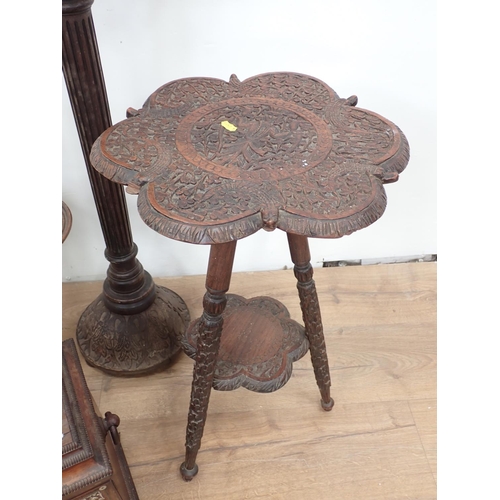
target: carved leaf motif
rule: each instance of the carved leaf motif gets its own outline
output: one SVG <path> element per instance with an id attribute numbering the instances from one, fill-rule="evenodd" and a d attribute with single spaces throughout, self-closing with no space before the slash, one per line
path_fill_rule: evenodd
<path id="1" fill-rule="evenodd" d="M 189 314 L 180 301 L 179 297 L 174 292 L 157 286 L 157 297 L 154 305 L 147 310 L 147 314 L 140 313 L 135 315 L 114 314 L 105 306 L 101 295 L 83 313 L 78 324 L 76 333 L 80 347 L 85 353 L 86 358 L 105 369 L 113 367 L 125 372 L 146 370 L 163 359 L 168 359 L 179 350 L 179 346 L 174 341 L 185 329 L 189 321 Z M 166 329 L 165 324 L 170 325 L 171 329 Z"/>
<path id="2" fill-rule="evenodd" d="M 107 130 L 92 148 L 91 161 L 95 168 L 108 178 L 131 186 L 133 192 L 139 191 L 139 212 L 146 224 L 166 236 L 183 241 L 205 244 L 220 243 L 242 238 L 262 228 L 270 230 L 276 228 L 310 237 L 340 237 L 367 226 L 379 218 L 387 205 L 382 183 L 395 181 L 409 160 L 409 148 L 405 137 L 395 125 L 375 113 L 354 107 L 357 98 L 342 99 L 328 86 L 316 78 L 294 73 L 274 73 L 255 76 L 242 82 L 233 76 L 229 82 L 207 78 L 190 78 L 167 83 L 149 97 L 140 113 Z"/>
<path id="3" fill-rule="evenodd" d="M 247 300 L 240 296 L 228 293 L 228 305 L 222 316 L 227 329 L 222 331 L 222 338 L 218 358 L 215 364 L 215 375 L 213 383 L 213 387 L 218 390 L 232 390 L 242 387 L 258 392 L 272 392 L 282 387 L 290 378 L 292 371 L 292 364 L 303 356 L 307 352 L 309 345 L 305 336 L 303 327 L 291 319 L 288 311 L 283 304 L 269 297 L 258 297 Z M 229 325 L 240 324 L 237 319 L 243 317 L 247 308 L 257 317 L 263 318 L 274 326 L 276 333 L 274 337 L 259 340 L 266 343 L 266 349 L 261 354 L 252 352 L 251 360 L 244 355 L 234 360 L 234 354 L 225 350 L 225 334 L 227 339 L 236 332 Z M 190 357 L 196 358 L 198 350 L 198 338 L 204 327 L 204 322 L 203 318 L 192 323 L 181 342 L 183 349 Z M 248 342 L 249 337 L 260 334 L 247 325 L 238 331 L 238 344 Z"/>

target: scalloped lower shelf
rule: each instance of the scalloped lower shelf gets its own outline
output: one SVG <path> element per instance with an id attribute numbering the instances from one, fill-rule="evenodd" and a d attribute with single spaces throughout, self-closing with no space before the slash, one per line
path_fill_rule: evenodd
<path id="1" fill-rule="evenodd" d="M 292 319 L 286 307 L 278 301 L 270 297 L 258 297 L 249 299 L 233 294 L 227 294 L 228 301 L 223 316 L 224 321 L 218 357 L 216 364 L 213 388 L 217 390 L 232 390 L 242 387 L 257 392 L 267 393 L 277 390 L 286 384 L 292 373 L 292 364 L 307 353 L 309 346 L 304 327 Z M 184 352 L 190 357 L 194 359 L 196 355 L 200 318 L 192 322 L 182 338 L 181 343 Z"/>

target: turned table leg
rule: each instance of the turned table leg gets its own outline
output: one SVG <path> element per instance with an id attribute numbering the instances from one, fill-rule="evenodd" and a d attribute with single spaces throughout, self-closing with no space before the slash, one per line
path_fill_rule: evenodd
<path id="1" fill-rule="evenodd" d="M 203 301 L 204 311 L 199 326 L 199 332 L 193 378 L 186 436 L 186 451 L 185 460 L 181 466 L 181 473 L 184 480 L 189 481 L 197 474 L 198 470 L 196 459 L 203 433 L 214 376 L 216 362 L 219 348 L 223 322 L 222 314 L 226 306 L 226 293 L 229 288 L 236 245 L 236 241 L 211 246 L 206 282 L 206 291 Z"/>
<path id="2" fill-rule="evenodd" d="M 297 280 L 297 285 L 306 333 L 310 344 L 311 358 L 317 383 L 321 396 L 321 404 L 324 410 L 328 411 L 333 408 L 334 402 L 330 395 L 330 388 L 331 384 L 328 361 L 319 304 L 313 274 L 313 269 L 310 262 L 310 252 L 307 237 L 293 234 L 287 233 L 291 257 L 294 264 L 294 273 Z"/>

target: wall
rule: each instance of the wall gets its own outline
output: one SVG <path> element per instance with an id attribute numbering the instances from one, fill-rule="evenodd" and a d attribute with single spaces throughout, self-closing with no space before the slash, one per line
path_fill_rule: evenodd
<path id="1" fill-rule="evenodd" d="M 436 46 L 435 2 L 431 0 L 357 0 L 343 1 L 321 0 L 255 0 L 251 1 L 155 0 L 96 0 L 92 8 L 113 122 L 123 120 L 128 107 L 140 108 L 147 97 L 164 83 L 182 77 L 204 76 L 226 79 L 234 72 L 241 80 L 263 72 L 292 71 L 313 75 L 329 84 L 342 97 L 359 96 L 358 106 L 379 113 L 398 125 L 408 138 L 411 150 L 410 163 L 398 182 L 386 186 L 388 206 L 382 218 L 368 228 L 338 240 L 310 240 L 313 265 L 318 266 L 325 260 L 386 258 L 436 253 Z M 62 280 L 104 279 L 108 263 L 104 257 L 104 244 L 64 81 L 62 85 L 62 144 L 62 197 L 73 213 L 73 229 L 62 248 Z M 205 273 L 209 248 L 169 240 L 155 233 L 140 220 L 136 208 L 136 197 L 126 195 L 133 235 L 139 249 L 139 260 L 154 277 Z M 261 231 L 239 242 L 234 271 L 279 269 L 291 265 L 284 233 L 278 230 L 271 233 Z"/>

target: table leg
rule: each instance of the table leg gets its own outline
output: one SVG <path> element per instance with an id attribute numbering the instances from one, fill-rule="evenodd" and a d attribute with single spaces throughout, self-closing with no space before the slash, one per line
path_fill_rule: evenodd
<path id="1" fill-rule="evenodd" d="M 311 358 L 317 383 L 321 394 L 321 404 L 324 410 L 328 411 L 333 408 L 334 402 L 330 395 L 330 388 L 331 384 L 328 361 L 319 304 L 313 274 L 313 269 L 310 262 L 310 252 L 307 237 L 293 234 L 287 233 L 291 257 L 294 264 L 294 273 L 297 280 L 297 285 L 306 333 L 310 344 Z"/>
<path id="2" fill-rule="evenodd" d="M 221 244 L 212 245 L 210 253 L 206 282 L 206 291 L 203 301 L 204 311 L 199 326 L 199 332 L 193 378 L 186 436 L 186 452 L 185 459 L 180 468 L 183 479 L 189 481 L 198 473 L 198 467 L 195 460 L 201 443 L 213 381 L 223 322 L 222 314 L 226 306 L 226 293 L 229 288 L 236 245 L 236 241 Z"/>

